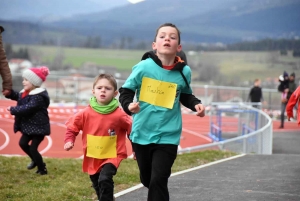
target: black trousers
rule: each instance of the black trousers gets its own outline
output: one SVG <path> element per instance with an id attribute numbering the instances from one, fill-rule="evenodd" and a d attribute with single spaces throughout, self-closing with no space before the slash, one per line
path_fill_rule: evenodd
<path id="1" fill-rule="evenodd" d="M 114 187 L 113 176 L 116 174 L 117 170 L 117 169 L 113 164 L 109 163 L 104 165 L 103 165 L 102 169 L 97 173 L 93 175 L 90 175 L 90 179 L 92 182 L 93 187 L 95 190 L 99 201 L 113 201 Z"/>
<path id="2" fill-rule="evenodd" d="M 171 174 L 171 169 L 174 162 L 177 156 L 177 152 L 178 146 L 169 144 L 155 144 L 143 145 L 132 143 L 133 148 L 137 161 L 140 172 L 140 178 L 141 182 L 144 186 L 148 188 L 148 201 L 169 201 L 168 180 Z"/>
<path id="3" fill-rule="evenodd" d="M 281 123 L 281 127 L 284 127 L 285 113 L 286 108 L 287 104 L 288 103 L 281 103 L 281 112 L 280 117 Z"/>
<path id="4" fill-rule="evenodd" d="M 45 136 L 43 135 L 32 135 L 22 134 L 21 139 L 20 137 L 19 145 L 24 152 L 31 158 L 31 160 L 35 162 L 38 167 L 39 170 L 44 170 L 45 167 L 42 156 L 41 155 L 38 150 L 38 148 L 40 144 L 44 139 Z M 31 144 L 28 143 L 31 141 Z"/>

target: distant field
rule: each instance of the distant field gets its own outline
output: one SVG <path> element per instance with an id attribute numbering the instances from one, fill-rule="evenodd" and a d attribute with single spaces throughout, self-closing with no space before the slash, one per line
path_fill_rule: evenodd
<path id="1" fill-rule="evenodd" d="M 277 78 L 285 69 L 288 73 L 300 71 L 300 58 L 296 58 L 292 57 L 292 53 L 289 51 L 287 56 L 280 55 L 279 52 L 235 52 L 223 51 L 221 52 L 199 52 L 192 55 L 188 55 L 189 64 L 193 65 L 215 65 L 220 69 L 220 73 L 229 80 L 237 79 L 242 80 L 251 80 L 258 78 L 264 80 L 268 78 Z M 40 58 L 41 63 L 46 62 L 52 62 L 54 57 L 58 54 L 63 55 L 63 64 L 70 64 L 78 69 L 86 62 L 90 62 L 104 66 L 111 66 L 124 71 L 130 71 L 133 66 L 140 61 L 142 56 L 145 51 L 129 50 L 97 49 L 77 48 L 73 48 L 50 46 L 27 46 L 31 53 Z M 19 46 L 15 45 L 14 50 L 25 46 Z"/>
<path id="2" fill-rule="evenodd" d="M 219 67 L 221 73 L 229 79 L 252 80 L 259 78 L 263 80 L 267 78 L 277 78 L 285 69 L 288 73 L 300 71 L 300 58 L 294 58 L 291 52 L 286 56 L 281 56 L 279 52 L 276 51 L 272 52 L 231 52 L 202 52 L 195 55 L 189 57 L 189 60 L 198 62 L 204 65 L 208 64 L 215 65 Z"/>
<path id="3" fill-rule="evenodd" d="M 144 52 L 144 51 L 115 50 L 109 49 L 98 49 L 76 48 L 63 47 L 49 46 L 33 46 L 31 45 L 26 47 L 34 54 L 40 57 L 42 62 L 52 62 L 56 54 L 60 54 L 64 56 L 63 64 L 70 64 L 77 68 L 81 67 L 85 62 L 90 62 L 104 66 L 110 66 L 115 67 L 120 70 L 130 70 L 135 64 L 139 62 Z M 15 45 L 13 49 L 18 49 L 23 46 L 19 46 Z"/>

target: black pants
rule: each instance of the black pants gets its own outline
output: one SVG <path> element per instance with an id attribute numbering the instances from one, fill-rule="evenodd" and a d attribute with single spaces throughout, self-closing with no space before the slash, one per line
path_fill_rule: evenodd
<path id="1" fill-rule="evenodd" d="M 102 169 L 97 173 L 93 175 L 90 175 L 90 180 L 92 181 L 93 187 L 95 190 L 99 201 L 113 201 L 114 187 L 113 177 L 116 173 L 117 172 L 117 168 L 113 165 L 109 163 L 104 165 L 103 165 Z"/>
<path id="2" fill-rule="evenodd" d="M 281 103 L 281 113 L 280 117 L 281 121 L 281 127 L 284 127 L 285 113 L 286 108 L 287 104 L 288 103 Z"/>
<path id="3" fill-rule="evenodd" d="M 171 174 L 171 169 L 174 162 L 176 158 L 178 146 L 169 144 L 158 144 L 140 145 L 132 142 L 133 149 L 135 153 L 138 165 L 140 172 L 140 178 L 141 182 L 144 186 L 148 188 L 148 201 L 169 201 L 168 180 Z"/>
<path id="4" fill-rule="evenodd" d="M 31 160 L 35 162 L 38 167 L 39 170 L 44 170 L 45 167 L 42 156 L 41 155 L 38 151 L 38 147 L 42 141 L 43 141 L 45 136 L 43 135 L 32 135 L 22 134 L 21 139 L 20 137 L 19 145 L 24 152 L 31 158 Z M 29 142 L 31 141 L 31 143 L 29 146 Z"/>

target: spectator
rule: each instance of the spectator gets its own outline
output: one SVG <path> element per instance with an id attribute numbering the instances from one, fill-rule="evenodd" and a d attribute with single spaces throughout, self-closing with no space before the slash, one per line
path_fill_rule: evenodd
<path id="1" fill-rule="evenodd" d="M 0 28 L 0 72 L 2 79 L 2 94 L 5 96 L 9 95 L 12 88 L 12 77 L 10 69 L 8 65 L 7 59 L 6 56 L 4 49 L 2 40 L 2 36 L 1 33 L 4 32 L 4 29 L 1 25 Z"/>
<path id="2" fill-rule="evenodd" d="M 253 107 L 258 108 L 259 108 L 259 102 L 260 104 L 263 100 L 262 88 L 260 86 L 260 81 L 259 79 L 255 79 L 254 84 L 254 85 L 251 89 L 249 93 L 248 100 L 248 101 L 250 100 L 252 104 Z"/>
<path id="3" fill-rule="evenodd" d="M 280 83 L 278 87 L 278 91 L 281 92 L 281 113 L 280 117 L 281 123 L 279 128 L 284 128 L 284 124 L 285 112 L 287 102 L 289 87 L 289 77 L 287 72 L 285 70 L 283 74 L 284 75 L 279 76 L 279 81 Z"/>

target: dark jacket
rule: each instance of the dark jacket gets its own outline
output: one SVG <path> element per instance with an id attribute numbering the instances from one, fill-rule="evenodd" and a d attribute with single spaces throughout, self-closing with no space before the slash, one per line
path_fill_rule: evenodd
<path id="1" fill-rule="evenodd" d="M 184 51 L 182 49 L 181 51 L 176 53 L 176 55 L 180 57 L 181 59 L 181 61 L 182 59 L 187 66 L 188 64 L 188 63 L 186 55 Z M 155 49 L 153 52 L 155 53 Z"/>
<path id="2" fill-rule="evenodd" d="M 3 81 L 2 84 L 2 89 L 5 90 L 3 89 L 11 90 L 12 88 L 12 77 L 10 69 L 8 65 L 8 63 L 4 49 L 3 45 L 1 32 L 5 31 L 4 30 L 4 29 L 1 25 L 0 27 L 0 73 Z"/>
<path id="3" fill-rule="evenodd" d="M 178 55 L 186 64 L 187 65 L 188 65 L 187 58 L 185 52 L 181 50 L 181 51 L 177 53 L 177 57 Z"/>
<path id="4" fill-rule="evenodd" d="M 294 91 L 296 90 L 297 86 L 294 80 L 293 81 L 289 81 L 288 87 L 289 89 L 289 91 L 287 95 L 287 96 L 288 101 Z"/>
<path id="5" fill-rule="evenodd" d="M 19 131 L 23 134 L 34 135 L 50 135 L 50 122 L 47 109 L 48 109 L 50 103 L 50 99 L 46 90 L 42 88 L 37 88 L 33 90 L 27 95 L 23 99 L 22 96 L 24 89 L 20 92 L 16 92 L 13 90 L 11 90 L 11 94 L 5 98 L 17 101 L 17 106 L 11 107 L 10 112 L 13 115 L 15 115 L 14 131 L 15 133 Z"/>
<path id="6" fill-rule="evenodd" d="M 119 91 L 120 93 L 119 100 L 124 110 L 127 114 L 131 115 L 131 113 L 128 109 L 128 105 L 133 102 L 135 92 L 129 89 L 120 87 Z M 194 106 L 202 102 L 198 99 L 192 94 L 189 94 L 181 93 L 180 96 L 180 100 L 181 104 L 190 109 L 193 111 L 196 111 Z M 160 60 L 157 56 L 153 51 L 149 51 L 144 54 L 141 60 L 144 60 L 148 58 L 152 58 L 155 63 L 163 68 Z M 186 64 L 184 61 L 181 61 L 176 64 L 172 70 L 179 71 L 186 84 L 190 87 L 185 77 L 182 72 L 183 69 Z"/>
<path id="7" fill-rule="evenodd" d="M 261 102 L 263 100 L 263 96 L 261 87 L 257 86 L 253 86 L 250 91 L 249 93 L 249 97 L 248 100 L 249 98 L 251 102 Z"/>

